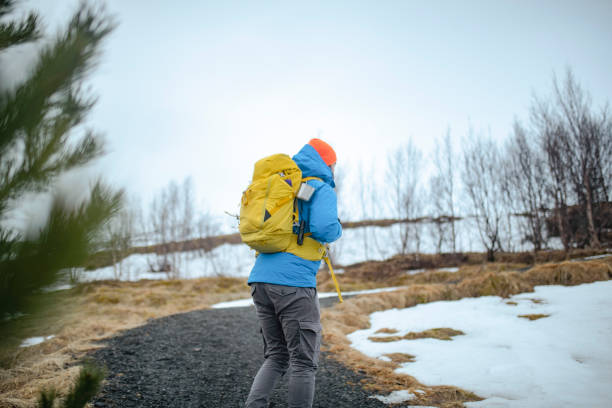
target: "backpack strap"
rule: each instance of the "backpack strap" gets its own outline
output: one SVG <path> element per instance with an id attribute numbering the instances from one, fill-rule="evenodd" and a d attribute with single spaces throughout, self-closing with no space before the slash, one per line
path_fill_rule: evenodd
<path id="1" fill-rule="evenodd" d="M 298 201 L 297 197 L 295 197 L 294 202 L 294 207 L 293 218 L 294 224 L 299 222 L 299 208 Z M 323 182 L 322 178 L 311 176 L 309 177 L 302 178 L 302 183 L 312 180 L 317 180 Z M 305 234 L 305 236 L 311 235 L 310 234 L 310 233 Z"/>
<path id="2" fill-rule="evenodd" d="M 317 180 L 323 182 L 323 180 L 321 178 L 312 176 L 310 177 L 302 178 L 302 182 L 306 182 L 312 180 Z"/>

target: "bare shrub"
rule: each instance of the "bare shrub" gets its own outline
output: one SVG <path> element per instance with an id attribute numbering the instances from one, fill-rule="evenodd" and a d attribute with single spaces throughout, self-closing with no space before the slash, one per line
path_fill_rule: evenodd
<path id="1" fill-rule="evenodd" d="M 376 173 L 373 167 L 366 169 L 364 164 L 360 163 L 358 169 L 357 184 L 354 189 L 358 195 L 358 201 L 361 220 L 372 219 L 380 219 L 380 216 L 383 212 L 383 202 L 380 198 L 381 193 L 377 187 L 376 183 L 372 179 L 372 174 Z M 378 253 L 382 252 L 377 239 L 376 229 L 369 225 L 364 225 L 361 229 L 361 241 L 363 244 L 364 259 L 370 259 L 374 257 L 374 252 Z"/>
<path id="2" fill-rule="evenodd" d="M 531 285 L 548 285 L 552 284 L 571 285 L 575 285 L 583 283 L 589 283 L 597 281 L 606 280 L 612 277 L 612 268 L 608 263 L 592 261 L 590 262 L 565 262 L 558 264 L 550 264 L 538 265 L 526 272 L 524 277 Z"/>
<path id="3" fill-rule="evenodd" d="M 457 242 L 456 221 L 457 219 L 455 199 L 456 201 L 456 188 L 454 167 L 455 157 L 450 136 L 450 128 L 442 139 L 436 139 L 436 143 L 433 155 L 434 172 L 430 179 L 429 187 L 430 199 L 433 209 L 432 231 L 437 253 L 441 253 L 443 245 L 446 241 L 451 252 L 455 253 L 457 250 Z"/>
<path id="4" fill-rule="evenodd" d="M 129 266 L 125 264 L 124 260 L 129 254 L 131 249 L 135 244 L 135 238 L 138 233 L 137 230 L 138 221 L 142 215 L 141 208 L 138 202 L 134 200 L 129 200 L 130 202 L 121 209 L 106 226 L 104 231 L 106 238 L 106 249 L 110 254 L 113 265 L 114 279 L 120 280 L 130 273 Z"/>
<path id="5" fill-rule="evenodd" d="M 519 217 L 519 225 L 524 239 L 532 243 L 535 254 L 545 247 L 547 241 L 544 229 L 547 213 L 546 209 L 548 201 L 546 194 L 546 187 L 547 181 L 545 167 L 545 160 L 540 151 L 532 143 L 528 136 L 527 131 L 519 122 L 515 122 L 513 132 L 506 145 L 507 171 L 507 187 L 508 201 L 514 211 Z"/>
<path id="6" fill-rule="evenodd" d="M 518 273 L 514 272 L 507 272 L 497 273 L 489 272 L 487 273 L 478 275 L 464 280 L 458 284 L 457 289 L 461 297 L 493 296 L 494 295 L 500 296 L 505 298 L 515 294 L 532 291 L 534 286 L 523 281 Z"/>
<path id="7" fill-rule="evenodd" d="M 166 272 L 168 279 L 175 279 L 180 277 L 184 256 L 182 255 L 184 243 L 196 234 L 194 195 L 192 178 L 186 177 L 181 185 L 172 181 L 153 198 L 149 214 L 149 220 L 159 246 L 154 262 L 149 264 L 152 272 Z M 198 230 L 202 227 L 198 225 Z"/>
<path id="8" fill-rule="evenodd" d="M 482 244 L 486 248 L 488 261 L 495 261 L 494 252 L 502 250 L 501 243 L 501 236 L 505 215 L 504 179 L 501 164 L 501 157 L 498 147 L 491 137 L 478 137 L 471 131 L 468 139 L 464 142 L 462 178 L 465 189 L 470 202 Z"/>
<path id="9" fill-rule="evenodd" d="M 414 144 L 410 138 L 404 145 L 389 153 L 388 158 L 387 177 L 390 195 L 389 200 L 392 214 L 401 221 L 397 226 L 398 230 L 397 252 L 403 255 L 408 253 L 411 238 L 414 238 L 417 248 L 420 241 L 420 229 L 416 227 L 415 220 L 419 216 L 423 205 L 421 193 L 418 189 L 419 185 L 422 155 L 420 151 Z"/>
<path id="10" fill-rule="evenodd" d="M 546 156 L 550 182 L 548 191 L 554 202 L 558 233 L 567 253 L 572 244 L 596 248 L 600 247 L 605 222 L 596 222 L 605 218 L 606 205 L 609 200 L 610 183 L 612 172 L 612 123 L 606 106 L 598 113 L 594 113 L 589 95 L 579 86 L 572 73 L 568 68 L 564 81 L 560 84 L 556 77 L 553 80 L 553 96 L 549 102 L 536 98 L 531 110 L 531 122 Z M 581 213 L 577 226 L 570 218 L 570 208 L 575 201 Z"/>

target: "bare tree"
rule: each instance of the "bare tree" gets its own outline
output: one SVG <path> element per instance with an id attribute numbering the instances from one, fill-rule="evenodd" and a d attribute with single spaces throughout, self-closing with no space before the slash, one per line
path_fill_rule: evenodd
<path id="1" fill-rule="evenodd" d="M 180 207 L 178 216 L 176 221 L 178 225 L 178 236 L 179 240 L 184 241 L 194 237 L 196 220 L 195 202 L 193 182 L 191 177 L 184 178 L 185 179 L 180 187 L 179 198 Z"/>
<path id="2" fill-rule="evenodd" d="M 139 209 L 133 202 L 121 209 L 105 227 L 105 231 L 107 242 L 107 250 L 110 252 L 113 264 L 114 280 L 119 280 L 125 276 L 128 271 L 124 261 L 125 257 L 129 255 L 129 251 L 134 245 L 134 240 L 137 233 L 136 231 L 137 219 L 139 215 Z"/>
<path id="3" fill-rule="evenodd" d="M 437 174 L 433 174 L 429 180 L 429 190 L 430 202 L 432 205 L 434 214 L 431 225 L 431 229 L 432 237 L 435 243 L 436 251 L 438 254 L 442 253 L 442 246 L 446 239 L 447 229 L 445 228 L 445 224 L 442 220 L 442 216 L 444 213 L 442 197 L 443 196 L 442 177 Z"/>
<path id="4" fill-rule="evenodd" d="M 156 253 L 156 257 L 155 264 L 149 264 L 149 267 L 152 272 L 164 272 L 169 273 L 172 269 L 168 258 L 169 248 L 171 240 L 170 231 L 170 214 L 171 210 L 170 205 L 170 201 L 167 197 L 168 193 L 165 188 L 153 198 L 150 206 L 149 217 L 150 223 L 155 237 L 154 242 L 158 245 L 159 249 Z"/>
<path id="5" fill-rule="evenodd" d="M 456 222 L 457 218 L 456 213 L 455 197 L 454 154 L 449 129 L 442 139 L 436 139 L 436 145 L 433 156 L 434 170 L 433 176 L 430 179 L 430 184 L 431 202 L 433 206 L 434 214 L 433 224 L 436 237 L 436 247 L 439 254 L 442 250 L 442 245 L 444 241 L 449 240 L 450 250 L 455 254 L 457 243 Z M 447 222 L 450 228 L 446 228 Z M 445 238 L 448 232 L 449 237 Z"/>
<path id="6" fill-rule="evenodd" d="M 416 185 L 414 197 L 411 201 L 412 210 L 411 211 L 411 221 L 409 225 L 412 225 L 414 240 L 414 253 L 418 261 L 421 248 L 425 217 L 422 217 L 422 211 L 427 193 L 425 189 L 422 185 L 418 184 Z"/>
<path id="7" fill-rule="evenodd" d="M 575 157 L 573 161 L 575 165 L 570 167 L 570 173 L 579 202 L 584 208 L 590 242 L 592 247 L 599 247 L 600 243 L 596 233 L 593 216 L 594 194 L 595 187 L 593 174 L 597 167 L 595 162 L 595 152 L 598 148 L 600 133 L 598 127 L 597 119 L 591 115 L 589 99 L 575 81 L 572 73 L 568 70 L 563 88 L 560 87 L 556 79 L 553 81 L 556 100 L 558 120 L 565 126 L 569 137 L 565 139 L 567 152 Z"/>
<path id="8" fill-rule="evenodd" d="M 543 106 L 540 104 L 536 111 L 532 111 L 532 115 L 537 121 L 541 146 L 547 158 L 547 166 L 549 182 L 546 191 L 553 200 L 554 204 L 554 216 L 560 239 L 566 253 L 569 253 L 570 247 L 573 239 L 569 223 L 569 218 L 568 203 L 570 199 L 568 166 L 571 166 L 571 157 L 568 156 L 564 141 L 567 135 L 563 127 L 551 120 Z"/>
<path id="9" fill-rule="evenodd" d="M 182 265 L 184 246 L 186 241 L 195 236 L 195 211 L 192 180 L 188 176 L 180 186 L 173 180 L 153 198 L 149 215 L 150 223 L 156 236 L 159 249 L 155 263 L 150 265 L 151 271 L 167 273 L 168 278 L 179 278 Z"/>
<path id="10" fill-rule="evenodd" d="M 532 123 L 538 134 L 543 149 L 546 153 L 549 171 L 552 177 L 550 189 L 555 202 L 555 210 L 559 232 L 564 248 L 568 251 L 572 242 L 580 246 L 588 245 L 595 248 L 600 246 L 600 236 L 603 222 L 596 222 L 603 217 L 603 204 L 609 200 L 611 158 L 612 154 L 612 124 L 605 106 L 598 115 L 593 112 L 589 95 L 579 86 L 569 68 L 562 84 L 554 77 L 553 82 L 553 98 L 550 104 L 537 99 L 531 110 Z M 576 202 L 582 216 L 577 218 L 570 215 L 573 211 L 572 201 Z"/>
<path id="11" fill-rule="evenodd" d="M 367 182 L 369 179 L 364 172 L 363 165 L 359 165 L 358 172 L 357 187 L 357 191 L 359 195 L 359 200 L 362 220 L 376 218 L 372 206 L 372 200 L 371 200 L 374 183 Z M 362 227 L 362 240 L 364 254 L 367 260 L 370 255 L 369 239 L 371 235 L 369 228 L 368 226 Z"/>
<path id="12" fill-rule="evenodd" d="M 470 201 L 482 243 L 487 251 L 487 260 L 491 261 L 495 260 L 494 252 L 501 250 L 501 232 L 504 219 L 504 191 L 501 158 L 498 147 L 491 137 L 476 137 L 471 130 L 469 137 L 464 143 L 462 177 L 463 183 Z"/>
<path id="13" fill-rule="evenodd" d="M 546 180 L 545 162 L 536 144 L 534 147 L 533 139 L 528 138 L 526 131 L 517 120 L 514 124 L 513 132 L 506 145 L 506 162 L 508 166 L 507 170 L 508 202 L 514 212 L 519 218 L 519 227 L 525 240 L 532 242 L 534 253 L 540 251 L 546 244 L 546 237 L 544 230 L 547 213 Z"/>
<path id="14" fill-rule="evenodd" d="M 207 260 L 207 269 L 215 276 L 221 276 L 226 274 L 229 262 L 222 254 L 217 254 L 214 250 L 217 244 L 213 238 L 219 234 L 220 228 L 219 224 L 215 220 L 211 213 L 206 210 L 202 210 L 197 219 L 196 226 L 197 236 L 204 245 L 200 247 L 196 252 L 196 256 L 203 257 Z"/>
<path id="15" fill-rule="evenodd" d="M 422 206 L 422 202 L 417 194 L 421 165 L 422 155 L 418 148 L 414 145 L 410 138 L 404 145 L 389 153 L 388 157 L 387 178 L 391 187 L 390 192 L 391 212 L 397 219 L 401 221 L 398 225 L 399 230 L 398 235 L 399 240 L 398 249 L 401 254 L 407 254 L 412 230 L 415 234 L 419 234 L 411 223 L 418 216 Z"/>

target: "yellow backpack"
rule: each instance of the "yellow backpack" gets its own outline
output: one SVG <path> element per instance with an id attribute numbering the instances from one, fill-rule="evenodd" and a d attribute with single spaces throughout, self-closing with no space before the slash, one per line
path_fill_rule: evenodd
<path id="1" fill-rule="evenodd" d="M 303 243 L 297 244 L 297 235 L 293 231 L 294 223 L 298 222 L 299 217 L 296 196 L 302 183 L 312 178 L 302 178 L 302 172 L 294 161 L 287 154 L 276 154 L 259 160 L 255 164 L 252 182 L 242 194 L 239 223 L 239 230 L 242 241 L 258 252 L 263 253 L 289 252 L 310 260 L 321 260 L 325 252 L 325 248 L 317 241 L 309 237 L 304 238 Z"/>

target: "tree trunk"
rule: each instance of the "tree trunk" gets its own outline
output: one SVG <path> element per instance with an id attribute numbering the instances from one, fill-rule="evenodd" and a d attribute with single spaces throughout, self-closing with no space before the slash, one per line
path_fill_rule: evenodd
<path id="1" fill-rule="evenodd" d="M 566 256 L 567 259 L 569 252 L 570 247 L 569 244 L 569 237 L 565 227 L 566 211 L 565 204 L 560 203 L 561 200 L 556 199 L 556 205 L 557 209 L 556 210 L 556 214 L 557 222 L 559 230 L 559 235 L 563 245 Z"/>
<path id="2" fill-rule="evenodd" d="M 585 207 L 587 220 L 587 224 L 590 241 L 590 246 L 596 249 L 600 248 L 600 243 L 595 229 L 593 217 L 592 189 L 590 181 L 588 174 L 583 174 L 584 180 L 584 185 L 586 192 L 586 203 Z"/>
<path id="3" fill-rule="evenodd" d="M 455 223 L 455 219 L 454 210 L 451 215 L 451 219 L 452 219 L 451 223 L 452 251 L 454 253 L 456 253 L 456 238 Z"/>

